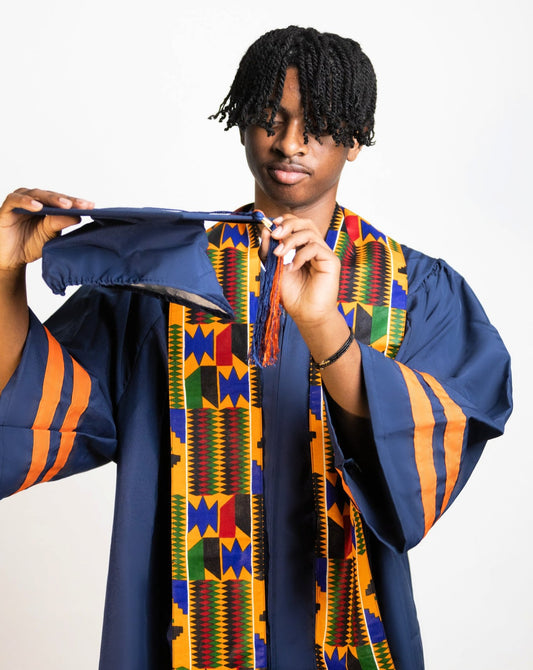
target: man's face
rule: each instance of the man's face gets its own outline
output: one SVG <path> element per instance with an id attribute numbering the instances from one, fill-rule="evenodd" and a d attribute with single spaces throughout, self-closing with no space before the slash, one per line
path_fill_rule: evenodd
<path id="1" fill-rule="evenodd" d="M 258 126 L 248 126 L 240 135 L 245 148 L 248 164 L 256 182 L 256 197 L 255 206 L 265 210 L 269 215 L 308 209 L 318 204 L 334 203 L 339 179 L 346 161 L 355 159 L 359 151 L 358 143 L 353 148 L 337 146 L 330 135 L 321 137 L 320 142 L 312 137 L 308 137 L 308 144 L 304 143 L 304 123 L 297 69 L 291 66 L 287 71 L 280 107 L 273 126 L 274 136 L 268 136 L 266 130 Z"/>

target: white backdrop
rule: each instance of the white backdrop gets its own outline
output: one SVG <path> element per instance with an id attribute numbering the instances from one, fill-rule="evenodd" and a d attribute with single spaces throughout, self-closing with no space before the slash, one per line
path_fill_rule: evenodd
<path id="1" fill-rule="evenodd" d="M 345 169 L 339 200 L 400 241 L 446 259 L 468 278 L 513 354 L 516 408 L 506 435 L 490 445 L 462 496 L 411 556 L 428 670 L 533 668 L 528 657 L 533 620 L 530 560 L 532 517 L 530 472 L 533 464 L 528 430 L 531 398 L 531 307 L 522 294 L 529 284 L 526 273 L 532 250 L 528 193 L 532 147 L 531 39 L 532 5 L 528 0 L 452 0 L 438 5 L 427 0 L 326 2 L 323 6 L 304 1 L 178 3 L 167 0 L 115 2 L 108 0 L 32 0 L 1 9 L 0 69 L 3 92 L 0 115 L 0 194 L 24 185 L 50 188 L 93 199 L 101 206 L 142 205 L 227 210 L 254 197 L 237 130 L 225 134 L 219 124 L 208 120 L 225 94 L 244 49 L 265 30 L 294 23 L 337 32 L 359 40 L 377 70 L 379 88 L 375 146 L 362 151 L 356 162 Z M 69 480 L 37 487 L 0 503 L 0 668 L 12 670 L 94 670 L 97 666 L 113 504 L 114 469 L 113 465 Z M 30 269 L 31 305 L 41 318 L 48 316 L 59 303 L 40 282 L 38 263 Z"/>

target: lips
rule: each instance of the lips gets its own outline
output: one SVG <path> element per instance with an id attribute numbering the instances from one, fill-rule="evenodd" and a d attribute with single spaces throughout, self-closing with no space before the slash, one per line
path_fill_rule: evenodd
<path id="1" fill-rule="evenodd" d="M 284 185 L 293 185 L 300 182 L 310 175 L 309 171 L 301 165 L 296 163 L 278 163 L 272 163 L 267 166 L 267 171 L 274 181 Z"/>

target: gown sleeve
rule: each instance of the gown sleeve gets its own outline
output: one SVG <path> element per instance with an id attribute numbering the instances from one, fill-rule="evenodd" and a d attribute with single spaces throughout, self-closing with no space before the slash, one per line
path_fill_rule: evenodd
<path id="1" fill-rule="evenodd" d="M 489 322 L 481 305 L 463 278 L 442 261 L 430 259 L 416 252 L 407 255 L 410 284 L 405 338 L 395 361 L 365 345 L 361 345 L 363 374 L 370 412 L 369 431 L 358 431 L 366 441 L 367 457 L 360 459 L 354 455 L 361 453 L 353 436 L 333 434 L 338 469 L 351 496 L 367 524 L 378 538 L 397 551 L 405 551 L 418 543 L 453 501 L 467 481 L 481 454 L 487 440 L 501 434 L 511 410 L 511 381 L 509 356 L 497 332 Z"/>
<path id="2" fill-rule="evenodd" d="M 138 350 L 150 321 L 150 313 L 144 323 L 136 323 L 132 303 L 144 299 L 125 292 L 115 294 L 104 289 L 88 289 L 83 287 L 43 326 L 34 315 L 30 313 L 30 326 L 21 361 L 0 396 L 0 497 L 5 497 L 38 483 L 57 479 L 94 468 L 116 458 L 115 408 L 126 385 Z"/>

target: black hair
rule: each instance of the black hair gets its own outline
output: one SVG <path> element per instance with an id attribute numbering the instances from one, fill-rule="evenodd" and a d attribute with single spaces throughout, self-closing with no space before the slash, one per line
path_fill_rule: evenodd
<path id="1" fill-rule="evenodd" d="M 330 134 L 337 144 L 354 147 L 354 138 L 361 145 L 372 145 L 374 136 L 374 117 L 377 91 L 375 74 L 371 63 L 357 42 L 332 33 L 322 33 L 312 28 L 290 27 L 269 31 L 252 44 L 243 57 L 229 92 L 220 106 L 218 112 L 210 117 L 226 123 L 225 131 L 234 126 L 244 129 L 249 125 L 258 125 L 266 129 L 268 135 L 273 135 L 272 126 L 280 104 L 287 68 L 294 65 L 297 69 L 304 116 L 304 136 L 307 143 L 309 135 L 319 138 Z"/>

